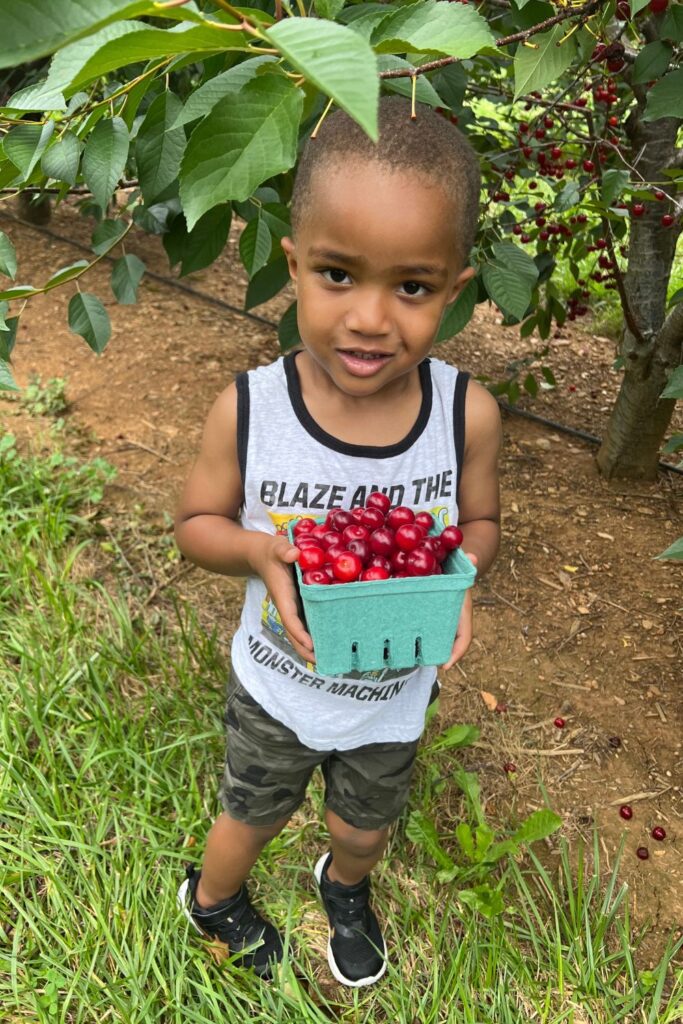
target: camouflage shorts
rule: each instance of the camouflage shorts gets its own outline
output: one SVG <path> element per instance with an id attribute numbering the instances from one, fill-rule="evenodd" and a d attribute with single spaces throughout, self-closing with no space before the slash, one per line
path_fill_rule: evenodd
<path id="1" fill-rule="evenodd" d="M 346 751 L 317 751 L 303 745 L 292 730 L 269 715 L 250 695 L 232 671 L 229 682 L 225 716 L 226 732 L 226 760 L 219 795 L 224 809 L 231 817 L 252 825 L 269 825 L 292 814 L 303 801 L 308 783 L 316 766 L 320 766 L 325 784 L 325 804 L 348 824 L 361 829 L 374 830 L 386 827 L 398 817 L 407 803 L 418 742 L 372 744 Z"/>

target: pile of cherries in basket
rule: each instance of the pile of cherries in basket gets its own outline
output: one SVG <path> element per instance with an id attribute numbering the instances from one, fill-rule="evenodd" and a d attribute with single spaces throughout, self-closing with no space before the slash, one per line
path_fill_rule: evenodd
<path id="1" fill-rule="evenodd" d="M 429 576 L 442 573 L 442 564 L 450 552 L 461 545 L 464 536 L 457 526 L 448 526 L 437 536 L 428 536 L 434 525 L 434 517 L 427 511 L 415 513 L 406 506 L 392 506 L 388 497 L 380 492 L 373 492 L 368 498 L 365 506 L 351 510 L 337 509 L 330 511 L 324 523 L 317 523 L 313 518 L 302 518 L 293 526 L 294 544 L 300 549 L 299 562 L 304 583 L 325 585 L 358 581 L 375 581 L 393 578 Z"/>

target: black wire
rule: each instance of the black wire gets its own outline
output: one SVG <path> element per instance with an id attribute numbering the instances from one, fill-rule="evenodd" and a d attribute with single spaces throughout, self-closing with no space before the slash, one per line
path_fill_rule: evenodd
<path id="1" fill-rule="evenodd" d="M 278 325 L 272 321 L 234 306 L 224 300 L 197 290 L 175 279 L 168 278 L 146 269 L 145 275 L 161 283 L 181 291 L 205 302 L 218 306 L 238 315 L 278 330 Z M 506 413 L 522 417 L 552 428 L 560 432 L 595 445 L 603 444 L 601 438 L 588 432 L 553 421 L 532 412 L 518 408 L 498 399 L 498 404 Z M 0 216 L 16 222 L 88 253 L 93 253 L 89 247 L 66 236 L 60 234 L 48 228 L 34 225 L 29 222 L 3 212 Z M 683 475 L 683 468 L 660 460 L 658 464 L 661 469 Z M 107 255 L 106 259 L 112 262 L 117 258 Z"/>

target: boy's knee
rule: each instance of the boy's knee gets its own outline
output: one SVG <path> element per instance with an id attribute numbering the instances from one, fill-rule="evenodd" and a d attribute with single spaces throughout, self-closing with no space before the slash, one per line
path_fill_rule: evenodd
<path id="1" fill-rule="evenodd" d="M 328 826 L 332 839 L 350 853 L 359 857 L 371 856 L 382 848 L 386 842 L 389 828 L 378 830 L 368 830 L 357 828 L 344 821 L 339 816 L 328 810 L 326 817 Z"/>

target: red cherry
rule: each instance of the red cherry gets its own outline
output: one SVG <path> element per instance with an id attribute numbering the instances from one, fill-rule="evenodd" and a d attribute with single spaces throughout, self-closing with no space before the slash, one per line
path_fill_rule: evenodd
<path id="1" fill-rule="evenodd" d="M 436 558 L 433 553 L 424 547 L 419 547 L 409 552 L 407 558 L 407 571 L 409 576 L 425 576 L 433 574 L 437 566 Z"/>
<path id="2" fill-rule="evenodd" d="M 616 127 L 619 123 L 619 118 L 615 115 L 611 115 L 608 119 L 608 124 L 613 127 Z"/>
<path id="3" fill-rule="evenodd" d="M 659 190 L 658 190 L 654 192 L 654 198 L 659 201 L 663 201 L 666 199 L 666 195 L 663 191 Z"/>
<path id="4" fill-rule="evenodd" d="M 376 490 L 369 495 L 366 501 L 366 508 L 377 508 L 386 516 L 391 506 L 391 501 L 387 495 Z"/>
<path id="5" fill-rule="evenodd" d="M 450 551 L 461 546 L 463 539 L 463 532 L 456 526 L 447 526 L 439 536 L 439 538 L 446 549 Z"/>
<path id="6" fill-rule="evenodd" d="M 584 97 L 579 97 L 574 101 L 574 105 L 578 107 L 583 108 L 587 106 L 587 99 Z"/>
<path id="7" fill-rule="evenodd" d="M 320 524 L 317 524 L 305 535 L 321 540 L 324 535 L 327 531 L 327 528 L 324 523 Z"/>
<path id="8" fill-rule="evenodd" d="M 493 710 L 497 713 L 500 714 L 508 713 L 509 707 L 506 702 L 498 702 Z"/>
<path id="9" fill-rule="evenodd" d="M 551 157 L 556 160 L 560 159 L 562 155 L 562 149 L 557 146 L 551 148 Z"/>
<path id="10" fill-rule="evenodd" d="M 409 523 L 413 523 L 415 519 L 415 515 L 411 509 L 405 506 L 397 506 L 389 511 L 386 517 L 386 525 L 393 530 L 397 530 L 401 526 Z"/>
<path id="11" fill-rule="evenodd" d="M 438 537 L 427 537 L 423 543 L 425 547 L 432 551 L 438 563 L 442 563 L 445 559 L 448 553 L 446 547 Z"/>
<path id="12" fill-rule="evenodd" d="M 607 67 L 609 71 L 613 73 L 617 73 L 621 71 L 625 65 L 624 59 L 620 57 L 612 57 L 607 62 Z"/>
<path id="13" fill-rule="evenodd" d="M 370 530 L 376 529 L 384 525 L 385 518 L 384 514 L 380 509 L 373 507 L 368 507 L 362 510 L 361 523 Z"/>
<path id="14" fill-rule="evenodd" d="M 517 769 L 516 770 L 516 765 L 512 762 L 506 762 L 503 766 L 503 771 L 507 773 L 515 773 Z"/>
<path id="15" fill-rule="evenodd" d="M 318 548 L 325 547 L 321 540 L 321 539 L 313 537 L 308 534 L 304 534 L 295 539 L 295 544 L 299 549 L 301 551 L 312 548 Z"/>
<path id="16" fill-rule="evenodd" d="M 512 229 L 512 233 L 516 235 L 517 236 L 521 235 L 523 231 L 522 227 L 518 224 L 515 224 Z"/>
<path id="17" fill-rule="evenodd" d="M 545 138 L 546 133 L 544 129 L 540 128 L 535 130 L 534 135 L 537 140 L 541 140 Z"/>
<path id="18" fill-rule="evenodd" d="M 309 517 L 299 519 L 294 525 L 293 530 L 293 535 L 296 537 L 310 532 L 318 525 L 315 520 Z"/>
<path id="19" fill-rule="evenodd" d="M 631 212 L 634 217 L 641 217 L 645 212 L 645 205 L 641 203 L 635 203 L 631 208 Z"/>
<path id="20" fill-rule="evenodd" d="M 343 509 L 339 509 L 333 511 L 330 515 L 331 522 L 330 525 L 335 529 L 341 532 L 347 527 L 355 523 L 353 515 L 349 512 Z"/>
<path id="21" fill-rule="evenodd" d="M 554 724 L 556 728 L 561 729 L 565 727 L 566 723 L 565 719 L 557 716 L 554 720 Z"/>
<path id="22" fill-rule="evenodd" d="M 372 555 L 368 563 L 368 568 L 373 567 L 377 567 L 384 568 L 390 575 L 391 571 L 391 563 L 388 558 L 380 555 Z"/>
<path id="23" fill-rule="evenodd" d="M 372 555 L 368 540 L 360 539 L 351 539 L 346 546 L 347 550 L 357 555 L 361 560 L 365 567 L 368 563 Z"/>
<path id="24" fill-rule="evenodd" d="M 545 127 L 545 128 L 550 129 L 554 127 L 554 122 L 552 118 L 548 116 L 547 115 L 544 119 L 543 123 Z"/>
<path id="25" fill-rule="evenodd" d="M 342 536 L 344 543 L 348 546 L 349 542 L 353 540 L 366 540 L 369 538 L 370 532 L 367 528 L 360 523 L 355 523 L 343 529 Z"/>
<path id="26" fill-rule="evenodd" d="M 519 129 L 520 133 L 525 134 L 529 132 L 530 126 L 527 122 L 520 122 L 519 127 Z"/>
<path id="27" fill-rule="evenodd" d="M 335 558 L 332 562 L 332 566 L 335 578 L 341 582 L 352 582 L 358 579 L 363 567 L 361 560 L 355 553 L 348 551 L 344 551 Z"/>
<path id="28" fill-rule="evenodd" d="M 404 551 L 413 551 L 425 538 L 425 530 L 415 523 L 401 525 L 396 531 L 395 540 L 397 547 Z"/>
<path id="29" fill-rule="evenodd" d="M 316 584 L 329 585 L 331 580 L 327 572 L 323 569 L 312 569 L 303 573 L 302 578 L 304 584 L 309 585 Z"/>
<path id="30" fill-rule="evenodd" d="M 661 219 L 661 225 L 665 227 L 669 227 L 673 224 L 675 219 L 673 215 L 669 214 L 664 214 Z"/>
<path id="31" fill-rule="evenodd" d="M 321 547 L 308 547 L 302 550 L 300 548 L 299 564 L 302 571 L 314 570 L 321 569 L 326 560 L 326 555 Z"/>
<path id="32" fill-rule="evenodd" d="M 378 566 L 367 567 L 361 574 L 359 579 L 362 581 L 375 581 L 387 579 L 389 578 L 390 574 L 386 569 Z"/>
<path id="33" fill-rule="evenodd" d="M 403 550 L 397 549 L 392 554 L 390 562 L 392 572 L 407 572 L 407 564 L 408 552 Z"/>
<path id="34" fill-rule="evenodd" d="M 331 530 L 327 530 L 320 539 L 324 550 L 335 544 L 341 544 L 341 536 L 337 531 Z"/>
<path id="35" fill-rule="evenodd" d="M 538 182 L 534 180 L 532 180 L 528 182 L 528 188 L 531 190 L 536 190 L 538 187 Z"/>
<path id="36" fill-rule="evenodd" d="M 362 507 L 356 507 L 351 510 L 351 514 L 356 523 L 360 523 L 365 509 Z"/>
<path id="37" fill-rule="evenodd" d="M 662 13 L 667 10 L 668 4 L 668 0 L 650 0 L 648 7 L 651 12 L 657 14 Z"/>
<path id="38" fill-rule="evenodd" d="M 430 513 L 423 511 L 416 514 L 415 518 L 415 522 L 422 527 L 427 533 L 434 527 L 434 518 Z"/>
<path id="39" fill-rule="evenodd" d="M 649 852 L 647 848 L 642 846 L 637 848 L 636 853 L 637 857 L 642 860 L 647 860 L 649 857 Z"/>
<path id="40" fill-rule="evenodd" d="M 595 169 L 595 165 L 593 161 L 587 159 L 582 162 L 583 170 L 588 173 L 592 173 Z"/>
<path id="41" fill-rule="evenodd" d="M 595 245 L 598 250 L 603 250 L 607 248 L 607 240 L 601 237 L 596 240 Z"/>
<path id="42" fill-rule="evenodd" d="M 652 830 L 651 834 L 652 838 L 658 841 L 663 841 L 666 837 L 666 833 L 665 829 L 661 826 L 655 826 Z"/>
<path id="43" fill-rule="evenodd" d="M 390 556 L 396 548 L 394 531 L 385 526 L 373 531 L 370 535 L 369 541 L 371 550 L 374 554 L 386 556 Z"/>
<path id="44" fill-rule="evenodd" d="M 625 820 L 630 820 L 633 816 L 633 811 L 630 805 L 625 804 L 620 806 L 619 811 L 620 816 Z"/>
<path id="45" fill-rule="evenodd" d="M 331 564 L 327 563 L 323 566 L 323 571 L 327 574 L 328 580 L 332 583 L 336 583 L 336 581 Z"/>
<path id="46" fill-rule="evenodd" d="M 339 556 L 345 553 L 345 547 L 340 543 L 330 545 L 325 552 L 327 564 L 334 564 L 334 560 Z"/>

